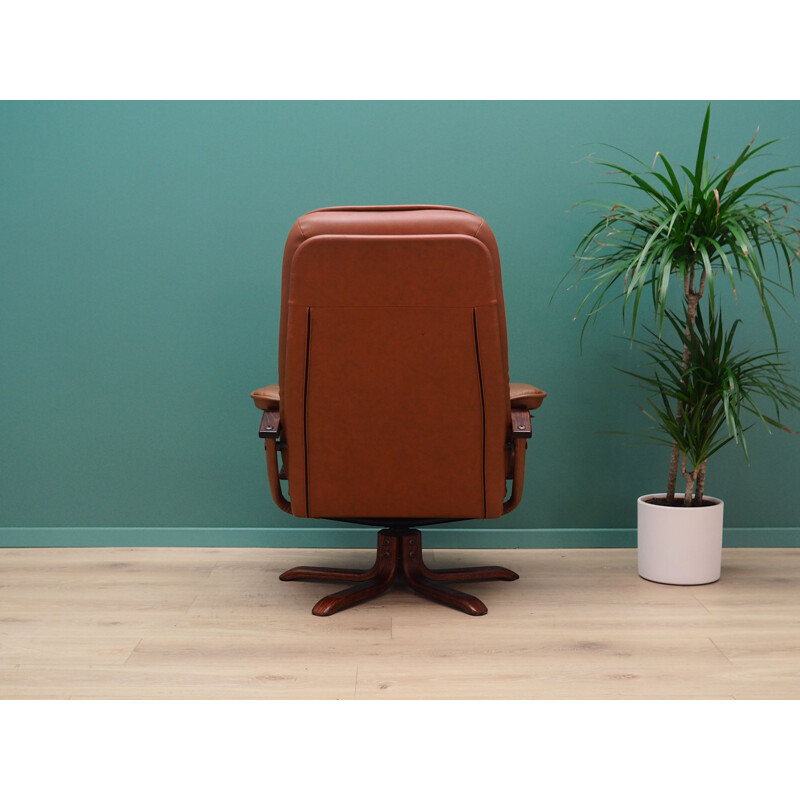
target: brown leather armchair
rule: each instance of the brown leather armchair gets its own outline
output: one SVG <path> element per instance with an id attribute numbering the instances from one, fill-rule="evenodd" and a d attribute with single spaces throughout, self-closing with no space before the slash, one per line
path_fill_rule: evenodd
<path id="1" fill-rule="evenodd" d="M 497 518 L 515 509 L 522 495 L 527 438 L 531 436 L 530 411 L 540 406 L 546 393 L 528 384 L 509 383 L 505 314 L 497 242 L 482 218 L 457 208 L 439 206 L 329 207 L 300 217 L 289 232 L 283 260 L 278 383 L 252 392 L 254 403 L 263 413 L 259 435 L 265 440 L 269 482 L 274 503 L 292 516 L 336 520 L 380 526 L 375 565 L 368 570 L 298 567 L 281 574 L 281 580 L 343 581 L 356 585 L 322 598 L 313 608 L 314 615 L 327 616 L 385 592 L 400 574 L 416 593 L 476 616 L 488 611 L 479 599 L 447 586 L 452 581 L 517 580 L 518 574 L 498 566 L 432 570 L 423 563 L 420 526 L 456 520 Z M 281 482 L 288 482 L 288 500 Z"/>

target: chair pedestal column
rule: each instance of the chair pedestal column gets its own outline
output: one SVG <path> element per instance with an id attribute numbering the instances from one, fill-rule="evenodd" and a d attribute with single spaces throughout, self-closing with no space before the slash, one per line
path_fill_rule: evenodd
<path id="1" fill-rule="evenodd" d="M 475 567 L 448 569 L 431 569 L 424 563 L 422 551 L 422 537 L 419 530 L 407 528 L 389 528 L 379 531 L 375 564 L 368 569 L 362 570 L 301 566 L 293 568 L 280 575 L 282 581 L 305 580 L 355 583 L 355 585 L 324 597 L 316 603 L 311 613 L 318 616 L 328 616 L 378 596 L 390 589 L 399 577 L 414 592 L 435 602 L 446 605 L 468 614 L 476 616 L 487 614 L 487 606 L 476 597 L 449 587 L 447 583 L 492 580 L 515 581 L 519 576 L 511 570 L 497 566 Z"/>

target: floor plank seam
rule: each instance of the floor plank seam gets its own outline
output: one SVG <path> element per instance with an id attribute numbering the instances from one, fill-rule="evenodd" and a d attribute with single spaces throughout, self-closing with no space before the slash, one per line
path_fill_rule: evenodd
<path id="1" fill-rule="evenodd" d="M 712 644 L 723 657 L 732 665 L 733 665 L 733 663 L 729 657 L 725 654 L 713 640 L 711 637 L 707 637 Z"/>
<path id="2" fill-rule="evenodd" d="M 122 665 L 123 666 L 127 666 L 128 662 L 133 655 L 142 643 L 143 639 L 144 638 L 140 638 L 140 639 L 137 643 L 137 644 L 131 651 L 131 652 L 125 660 Z"/>
<path id="3" fill-rule="evenodd" d="M 713 615 L 713 611 L 712 613 L 705 605 L 693 594 L 689 595 L 710 615 Z"/>

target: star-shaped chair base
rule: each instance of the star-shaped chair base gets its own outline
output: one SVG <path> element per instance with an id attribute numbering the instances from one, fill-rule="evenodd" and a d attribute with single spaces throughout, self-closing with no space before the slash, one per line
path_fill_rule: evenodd
<path id="1" fill-rule="evenodd" d="M 301 580 L 351 582 L 355 585 L 324 597 L 315 604 L 311 612 L 317 616 L 328 616 L 378 596 L 390 589 L 397 579 L 404 579 L 405 584 L 415 593 L 473 616 L 485 615 L 488 609 L 480 599 L 447 586 L 449 582 L 493 580 L 513 581 L 519 577 L 514 571 L 498 566 L 475 567 L 448 569 L 430 569 L 423 561 L 420 530 L 407 528 L 387 528 L 379 532 L 375 565 L 368 569 L 360 570 L 302 566 L 293 568 L 280 575 L 282 581 Z"/>

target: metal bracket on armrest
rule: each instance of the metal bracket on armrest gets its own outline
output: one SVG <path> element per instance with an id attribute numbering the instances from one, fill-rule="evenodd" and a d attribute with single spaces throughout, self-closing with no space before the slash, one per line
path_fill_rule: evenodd
<path id="1" fill-rule="evenodd" d="M 266 410 L 263 414 L 261 421 L 259 432 L 259 437 L 267 439 L 277 439 L 280 432 L 280 414 L 278 410 Z"/>

